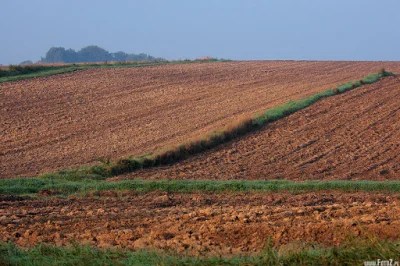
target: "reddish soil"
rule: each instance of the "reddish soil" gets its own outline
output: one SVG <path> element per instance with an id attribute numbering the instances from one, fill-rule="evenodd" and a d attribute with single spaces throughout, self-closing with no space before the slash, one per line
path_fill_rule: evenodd
<path id="1" fill-rule="evenodd" d="M 144 248 L 167 250 L 173 250 L 182 254 L 199 255 L 219 255 L 242 254 L 261 252 L 269 237 L 278 245 L 284 245 L 298 241 L 331 245 L 338 244 L 351 235 L 363 237 L 376 236 L 380 238 L 397 239 L 400 231 L 400 196 L 364 193 L 350 193 L 329 192 L 294 195 L 285 193 L 277 194 L 169 194 L 152 193 L 144 195 L 115 195 L 111 192 L 104 192 L 101 198 L 41 199 L 26 199 L 15 197 L 4 197 L 0 198 L 0 240 L 5 241 L 12 241 L 21 246 L 29 246 L 40 242 L 61 245 L 67 244 L 72 240 L 101 247 L 121 247 L 134 250 Z"/>
<path id="2" fill-rule="evenodd" d="M 263 129 L 209 151 L 190 158 L 174 165 L 144 170 L 117 177 L 115 179 L 135 178 L 146 179 L 278 179 L 305 180 L 315 179 L 368 180 L 400 180 L 400 78 L 389 77 L 377 83 L 361 87 L 349 92 L 325 99 L 288 117 L 268 125 Z"/>
<path id="3" fill-rule="evenodd" d="M 39 173 L 74 167 L 80 165 L 97 163 L 99 157 L 116 158 L 145 153 L 165 146 L 183 142 L 190 138 L 200 136 L 214 129 L 219 128 L 235 119 L 242 114 L 251 114 L 283 103 L 291 99 L 298 99 L 326 89 L 334 85 L 363 77 L 384 67 L 389 71 L 400 72 L 400 64 L 388 62 L 306 62 L 284 61 L 258 61 L 159 66 L 155 67 L 108 69 L 95 69 L 54 76 L 0 84 L 0 178 L 35 175 Z M 269 158 L 280 160 L 280 154 L 286 151 L 288 147 L 283 150 L 275 150 Z M 309 156 L 325 153 L 322 141 L 318 141 L 319 151 Z M 306 144 L 317 137 L 312 138 L 304 137 L 302 144 Z M 230 177 L 229 173 L 223 178 L 236 178 L 237 174 Z M 294 138 L 294 143 L 300 142 Z M 360 146 L 360 152 L 365 150 Z"/>

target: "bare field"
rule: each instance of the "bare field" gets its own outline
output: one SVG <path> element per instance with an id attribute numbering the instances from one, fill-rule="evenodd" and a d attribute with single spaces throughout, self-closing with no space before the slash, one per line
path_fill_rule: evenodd
<path id="1" fill-rule="evenodd" d="M 282 246 L 295 243 L 298 247 L 305 243 L 333 246 L 340 243 L 351 236 L 366 238 L 373 236 L 389 239 L 397 239 L 400 228 L 400 196 L 379 194 L 326 192 L 295 195 L 286 193 L 272 194 L 175 194 L 151 193 L 144 195 L 136 195 L 129 193 L 104 192 L 99 199 L 94 197 L 62 199 L 26 199 L 15 197 L 0 197 L 0 202 L 4 208 L 0 208 L 0 241 L 12 241 L 21 246 L 29 246 L 39 242 L 65 246 L 71 240 L 104 248 L 113 247 L 125 248 L 135 250 L 144 248 L 166 250 L 173 250 L 181 254 L 197 255 L 217 255 L 248 254 L 261 252 L 270 236 L 275 245 Z"/>
<path id="2" fill-rule="evenodd" d="M 400 63 L 384 62 L 307 62 L 285 61 L 254 61 L 160 66 L 137 68 L 103 69 L 93 69 L 67 74 L 0 84 L 0 114 L 1 118 L 0 139 L 0 177 L 31 176 L 44 172 L 75 167 L 81 165 L 97 163 L 99 157 L 115 159 L 126 156 L 142 154 L 166 146 L 183 142 L 191 138 L 201 136 L 210 131 L 221 127 L 243 114 L 252 114 L 283 103 L 308 96 L 341 83 L 359 79 L 384 67 L 389 71 L 400 72 Z"/>
<path id="3" fill-rule="evenodd" d="M 311 180 L 376 180 L 380 181 L 400 179 L 400 77 L 389 77 L 380 82 L 364 86 L 337 96 L 325 99 L 307 108 L 278 121 L 268 125 L 264 129 L 249 134 L 242 138 L 170 166 L 142 170 L 114 178 L 119 180 L 127 178 L 132 179 L 215 179 L 219 180 L 234 179 L 270 179 Z"/>
<path id="4" fill-rule="evenodd" d="M 385 67 L 388 71 L 400 73 L 400 63 L 376 62 L 322 62 L 258 61 L 176 65 L 137 68 L 93 69 L 67 74 L 0 84 L 0 178 L 35 175 L 39 173 L 97 163 L 99 157 L 115 159 L 131 155 L 138 155 L 204 135 L 229 123 L 243 115 L 249 115 L 294 100 L 306 97 L 349 81 L 358 80 Z M 223 256 L 260 254 L 270 238 L 275 246 L 289 250 L 311 245 L 331 247 L 347 241 L 350 237 L 398 240 L 400 229 L 400 195 L 388 193 L 348 192 L 328 190 L 318 192 L 302 191 L 295 195 L 285 190 L 265 193 L 201 192 L 150 192 L 83 190 L 79 193 L 66 196 L 55 190 L 26 191 L 14 180 L 4 180 L 2 191 L 10 195 L 0 195 L 0 241 L 12 242 L 25 248 L 42 242 L 57 246 L 68 245 L 73 241 L 103 248 L 113 247 L 134 250 L 142 249 L 167 251 L 194 256 Z M 133 172 L 108 180 L 141 179 L 187 179 L 220 180 L 234 179 L 347 180 L 400 180 L 400 77 L 386 77 L 380 81 L 320 101 L 306 108 L 235 140 L 171 165 Z M 54 179 L 23 179 L 23 181 L 50 182 Z M 90 183 L 75 181 L 81 187 Z M 15 196 L 19 193 L 30 196 Z"/>

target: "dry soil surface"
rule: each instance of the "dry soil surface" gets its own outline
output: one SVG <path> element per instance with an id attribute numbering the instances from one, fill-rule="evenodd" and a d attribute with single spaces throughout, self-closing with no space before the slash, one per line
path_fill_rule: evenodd
<path id="1" fill-rule="evenodd" d="M 109 247 L 116 247 L 134 250 L 145 248 L 176 251 L 181 254 L 198 255 L 217 255 L 246 254 L 261 252 L 270 237 L 276 245 L 283 246 L 295 243 L 310 243 L 330 246 L 337 244 L 351 236 L 367 237 L 376 236 L 380 238 L 398 239 L 400 230 L 400 196 L 379 194 L 326 192 L 294 195 L 285 193 L 277 194 L 177 194 L 150 193 L 145 195 L 136 195 L 124 193 L 118 195 L 111 192 L 104 192 L 101 198 L 33 199 L 5 196 L 0 197 L 0 241 L 12 241 L 21 246 L 27 246 L 39 243 L 46 243 L 58 245 L 66 245 L 72 240 L 104 248 Z"/>

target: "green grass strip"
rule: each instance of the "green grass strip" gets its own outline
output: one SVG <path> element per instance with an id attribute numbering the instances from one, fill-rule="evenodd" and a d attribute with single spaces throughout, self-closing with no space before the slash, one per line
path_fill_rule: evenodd
<path id="1" fill-rule="evenodd" d="M 24 66 L 9 66 L 12 68 L 9 70 L 0 70 L 0 83 L 5 82 L 34 78 L 54 75 L 59 74 L 68 73 L 80 70 L 90 69 L 95 68 L 125 68 L 144 67 L 148 66 L 171 65 L 180 64 L 199 63 L 222 62 L 229 62 L 232 60 L 220 59 L 213 59 L 200 60 L 196 60 L 158 61 L 149 61 L 127 62 L 105 63 L 97 63 L 75 64 L 71 64 L 59 66 L 34 65 Z"/>
<path id="2" fill-rule="evenodd" d="M 121 249 L 101 249 L 82 245 L 75 243 L 68 247 L 59 247 L 43 244 L 27 249 L 22 249 L 11 243 L 4 243 L 0 242 L 0 265 L 28 265 L 32 266 L 61 265 L 179 265 L 260 265 L 268 266 L 277 265 L 363 265 L 367 261 L 384 261 L 392 259 L 394 264 L 400 260 L 400 242 L 381 240 L 377 238 L 364 239 L 352 238 L 335 247 L 323 247 L 318 245 L 304 244 L 297 243 L 293 248 L 289 249 L 284 247 L 278 248 L 274 248 L 271 240 L 266 240 L 266 246 L 262 253 L 251 256 L 243 256 L 237 255 L 233 257 L 192 257 L 169 252 L 160 252 L 143 250 L 135 251 L 129 251 Z"/>
<path id="3" fill-rule="evenodd" d="M 41 77 L 49 76 L 59 74 L 74 72 L 75 71 L 85 69 L 81 67 L 65 67 L 61 68 L 55 67 L 57 68 L 52 68 L 39 71 L 27 74 L 23 74 L 10 76 L 2 77 L 0 79 L 0 83 L 4 82 L 21 80 L 25 79 Z"/>
<path id="4" fill-rule="evenodd" d="M 80 194 L 90 192 L 113 191 L 134 191 L 140 193 L 146 193 L 154 191 L 171 192 L 182 192 L 193 193 L 198 192 L 221 193 L 231 192 L 234 193 L 255 192 L 264 193 L 279 192 L 302 193 L 335 190 L 345 192 L 365 192 L 400 193 L 400 181 L 388 181 L 384 182 L 374 181 L 346 181 L 342 180 L 334 181 L 313 181 L 297 182 L 285 180 L 260 180 L 256 181 L 242 180 L 229 181 L 211 180 L 165 180 L 155 181 L 129 180 L 113 182 L 93 180 L 75 181 L 46 177 L 48 178 L 28 178 L 6 179 L 0 180 L 0 194 L 7 195 L 32 195 L 37 193 L 42 190 L 48 190 L 55 191 L 63 195 Z"/>

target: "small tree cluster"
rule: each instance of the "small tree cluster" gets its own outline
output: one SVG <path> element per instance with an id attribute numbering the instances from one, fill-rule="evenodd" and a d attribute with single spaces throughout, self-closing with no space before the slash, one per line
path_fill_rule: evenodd
<path id="1" fill-rule="evenodd" d="M 152 56 L 143 53 L 139 54 L 128 54 L 124 52 L 120 51 L 115 53 L 111 53 L 100 47 L 93 45 L 82 48 L 79 52 L 72 49 L 66 49 L 62 47 L 54 47 L 50 48 L 45 57 L 41 59 L 41 62 L 46 63 L 69 63 L 92 62 L 121 61 L 143 61 L 158 60 L 161 58 L 156 58 Z"/>

